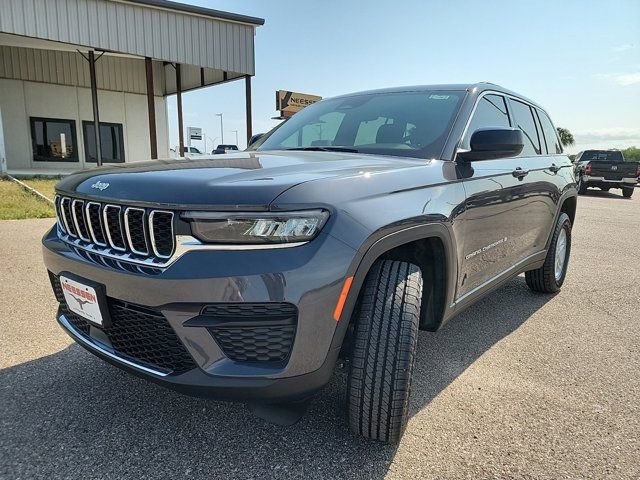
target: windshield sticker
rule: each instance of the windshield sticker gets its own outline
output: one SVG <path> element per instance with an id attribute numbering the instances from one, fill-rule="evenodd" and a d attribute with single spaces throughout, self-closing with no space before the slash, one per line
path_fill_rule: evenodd
<path id="1" fill-rule="evenodd" d="M 445 100 L 450 98 L 450 95 L 445 95 L 431 94 L 430 96 L 429 94 L 429 99 L 440 100 Z"/>

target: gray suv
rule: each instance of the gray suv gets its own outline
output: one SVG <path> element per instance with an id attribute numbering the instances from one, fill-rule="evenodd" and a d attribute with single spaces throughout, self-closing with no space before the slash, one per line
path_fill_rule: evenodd
<path id="1" fill-rule="evenodd" d="M 57 224 L 44 236 L 44 258 L 59 305 L 58 323 L 81 346 L 118 367 L 183 392 L 246 402 L 261 416 L 291 424 L 303 413 L 310 398 L 328 382 L 339 358 L 345 359 L 349 373 L 347 407 L 351 430 L 369 438 L 397 443 L 405 427 L 419 330 L 436 331 L 453 316 L 511 278 L 525 271 L 527 285 L 536 292 L 556 292 L 564 282 L 571 248 L 571 228 L 576 208 L 576 185 L 570 160 L 564 155 L 552 122 L 541 106 L 496 85 L 485 83 L 473 85 L 440 85 L 399 88 L 352 94 L 324 100 L 308 107 L 255 142 L 248 151 L 203 158 L 157 161 L 84 171 L 65 178 L 56 187 Z"/>

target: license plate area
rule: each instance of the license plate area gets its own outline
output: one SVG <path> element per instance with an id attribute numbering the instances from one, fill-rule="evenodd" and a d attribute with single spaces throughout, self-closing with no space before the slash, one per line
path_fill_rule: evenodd
<path id="1" fill-rule="evenodd" d="M 95 282 L 81 278 L 71 274 L 65 273 L 60 273 L 59 278 L 60 284 L 64 297 L 68 309 L 78 315 L 92 324 L 103 328 L 111 324 L 104 286 Z"/>

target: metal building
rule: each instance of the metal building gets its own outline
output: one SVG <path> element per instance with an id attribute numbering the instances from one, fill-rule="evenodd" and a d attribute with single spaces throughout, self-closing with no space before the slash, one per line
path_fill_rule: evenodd
<path id="1" fill-rule="evenodd" d="M 0 130 L 4 135 L 4 153 L 7 171 L 14 174 L 59 174 L 99 164 L 169 157 L 167 95 L 177 94 L 180 149 L 184 148 L 181 93 L 186 91 L 236 80 L 244 80 L 246 87 L 247 138 L 251 137 L 251 77 L 255 74 L 254 41 L 256 28 L 264 23 L 262 19 L 162 0 L 0 0 Z"/>

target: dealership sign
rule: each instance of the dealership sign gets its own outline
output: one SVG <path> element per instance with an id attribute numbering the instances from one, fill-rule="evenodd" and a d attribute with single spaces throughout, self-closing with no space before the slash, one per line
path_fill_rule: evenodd
<path id="1" fill-rule="evenodd" d="M 202 140 L 203 136 L 202 132 L 202 128 L 198 127 L 188 127 L 188 138 L 191 140 Z"/>
<path id="2" fill-rule="evenodd" d="M 276 92 L 276 109 L 280 111 L 282 117 L 288 117 L 301 110 L 305 107 L 322 100 L 322 97 L 318 96 L 295 92 L 280 90 Z"/>

